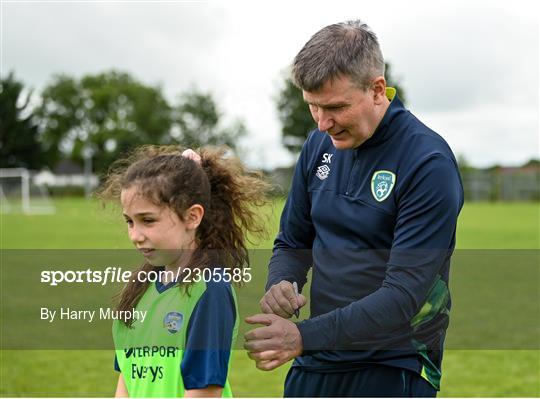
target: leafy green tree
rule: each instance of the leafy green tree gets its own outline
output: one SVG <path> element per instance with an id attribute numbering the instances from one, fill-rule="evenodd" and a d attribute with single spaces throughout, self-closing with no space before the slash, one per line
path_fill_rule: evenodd
<path id="1" fill-rule="evenodd" d="M 312 118 L 308 108 L 303 99 L 302 91 L 296 87 L 290 78 L 286 78 L 276 100 L 278 115 L 280 121 L 282 125 L 282 143 L 291 153 L 296 154 L 300 152 L 302 146 L 310 131 L 316 128 L 316 125 Z M 387 86 L 395 87 L 400 98 L 405 104 L 406 93 L 402 86 L 393 75 L 391 65 L 385 62 L 386 68 L 385 76 L 387 81 Z"/>
<path id="2" fill-rule="evenodd" d="M 299 153 L 310 131 L 314 130 L 317 126 L 313 119 L 306 103 L 304 102 L 302 92 L 299 88 L 295 86 L 291 78 L 286 78 L 282 89 L 277 99 L 277 104 L 278 116 L 282 126 L 282 143 L 291 153 L 295 154 Z"/>
<path id="3" fill-rule="evenodd" d="M 457 159 L 458 166 L 461 174 L 462 175 L 475 170 L 475 168 L 470 164 L 468 160 L 465 156 L 464 154 L 458 154 Z"/>
<path id="4" fill-rule="evenodd" d="M 223 115 L 219 109 L 217 104 L 209 93 L 203 93 L 193 89 L 181 95 L 180 102 L 176 108 L 175 116 L 173 119 L 177 128 L 175 136 L 176 140 L 186 147 L 196 148 L 205 145 L 226 145 L 233 149 L 237 147 L 238 140 L 247 133 L 244 123 L 237 119 L 227 126 L 222 126 L 222 119 Z"/>
<path id="5" fill-rule="evenodd" d="M 40 119 L 40 128 L 44 145 L 50 151 L 56 153 L 56 160 L 66 156 L 77 162 L 82 163 L 85 156 L 91 155 L 93 159 L 94 171 L 99 173 L 105 171 L 111 163 L 133 147 L 143 144 L 158 144 L 166 142 L 171 125 L 171 109 L 161 92 L 160 88 L 146 86 L 125 73 L 112 71 L 95 75 L 88 75 L 79 80 L 65 75 L 56 76 L 42 93 L 42 102 L 37 112 Z"/>
<path id="6" fill-rule="evenodd" d="M 406 96 L 406 92 L 401 83 L 400 83 L 398 78 L 394 76 L 393 72 L 393 68 L 391 64 L 385 61 L 385 77 L 387 84 L 387 86 L 395 88 L 400 99 L 405 105 L 407 101 Z"/>
<path id="7" fill-rule="evenodd" d="M 523 167 L 540 167 L 540 159 L 532 158 L 523 165 Z"/>
<path id="8" fill-rule="evenodd" d="M 5 78 L 0 79 L 0 167 L 4 168 L 17 167 L 23 167 L 31 169 L 39 169 L 45 162 L 45 154 L 38 139 L 38 128 L 34 120 L 32 111 L 29 104 L 32 93 L 23 94 L 23 84 L 15 79 L 14 74 L 11 73 Z"/>

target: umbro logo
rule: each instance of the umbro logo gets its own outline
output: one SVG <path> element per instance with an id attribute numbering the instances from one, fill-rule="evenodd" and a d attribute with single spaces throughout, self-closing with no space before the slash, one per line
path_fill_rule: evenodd
<path id="1" fill-rule="evenodd" d="M 324 180 L 329 176 L 330 168 L 327 164 L 331 164 L 331 160 L 334 154 L 326 153 L 324 153 L 322 157 L 322 162 L 324 165 L 318 167 L 316 172 L 316 176 L 321 180 Z"/>
<path id="2" fill-rule="evenodd" d="M 328 165 L 322 165 L 317 168 L 316 176 L 321 180 L 324 180 L 329 176 L 330 168 Z"/>

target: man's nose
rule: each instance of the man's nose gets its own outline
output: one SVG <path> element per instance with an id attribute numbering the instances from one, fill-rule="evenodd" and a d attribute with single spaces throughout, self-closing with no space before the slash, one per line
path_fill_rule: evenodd
<path id="1" fill-rule="evenodd" d="M 317 115 L 317 120 L 318 128 L 321 132 L 325 132 L 329 130 L 333 127 L 335 123 L 331 116 L 326 112 L 320 108 L 319 109 Z"/>

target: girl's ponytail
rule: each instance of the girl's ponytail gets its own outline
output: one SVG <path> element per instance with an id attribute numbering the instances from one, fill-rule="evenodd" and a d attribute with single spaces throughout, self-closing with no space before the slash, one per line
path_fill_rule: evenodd
<path id="1" fill-rule="evenodd" d="M 207 147 L 200 149 L 201 165 L 207 176 L 210 184 L 210 205 L 197 232 L 200 250 L 218 250 L 220 263 L 225 267 L 239 268 L 248 263 L 249 259 L 246 242 L 248 232 L 251 237 L 262 237 L 265 232 L 266 219 L 258 208 L 268 203 L 268 195 L 271 185 L 263 180 L 260 173 L 249 172 L 237 158 L 227 156 L 227 148 L 217 148 Z"/>
<path id="2" fill-rule="evenodd" d="M 119 199 L 122 190 L 135 186 L 143 196 L 157 205 L 169 207 L 182 219 L 185 210 L 196 203 L 202 205 L 205 211 L 202 221 L 196 232 L 197 248 L 191 257 L 188 268 L 199 269 L 222 267 L 233 270 L 243 268 L 249 261 L 247 246 L 248 237 L 262 237 L 265 231 L 266 220 L 258 206 L 268 204 L 267 196 L 271 186 L 261 178 L 260 174 L 249 172 L 237 158 L 227 156 L 227 148 L 202 147 L 199 152 L 201 157 L 200 163 L 193 157 L 182 156 L 182 149 L 177 146 L 145 146 L 137 149 L 127 158 L 118 161 L 112 166 L 99 194 L 102 200 Z M 148 281 L 136 279 L 126 285 L 120 296 L 118 310 L 129 310 L 135 307 L 149 285 Z M 146 262 L 136 273 L 140 273 L 158 269 Z M 124 321 L 128 326 L 132 324 L 133 319 Z M 184 287 L 188 293 L 189 284 L 185 284 Z"/>

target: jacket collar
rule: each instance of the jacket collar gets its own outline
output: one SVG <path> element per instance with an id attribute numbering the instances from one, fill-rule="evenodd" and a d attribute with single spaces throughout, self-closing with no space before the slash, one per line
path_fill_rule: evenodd
<path id="1" fill-rule="evenodd" d="M 374 133 L 369 139 L 359 146 L 356 150 L 359 151 L 365 148 L 376 146 L 388 140 L 395 133 L 395 129 L 390 128 L 391 122 L 399 115 L 407 111 L 398 96 L 395 89 L 391 87 L 388 87 L 386 93 L 387 97 L 391 102 L 382 119 Z"/>

